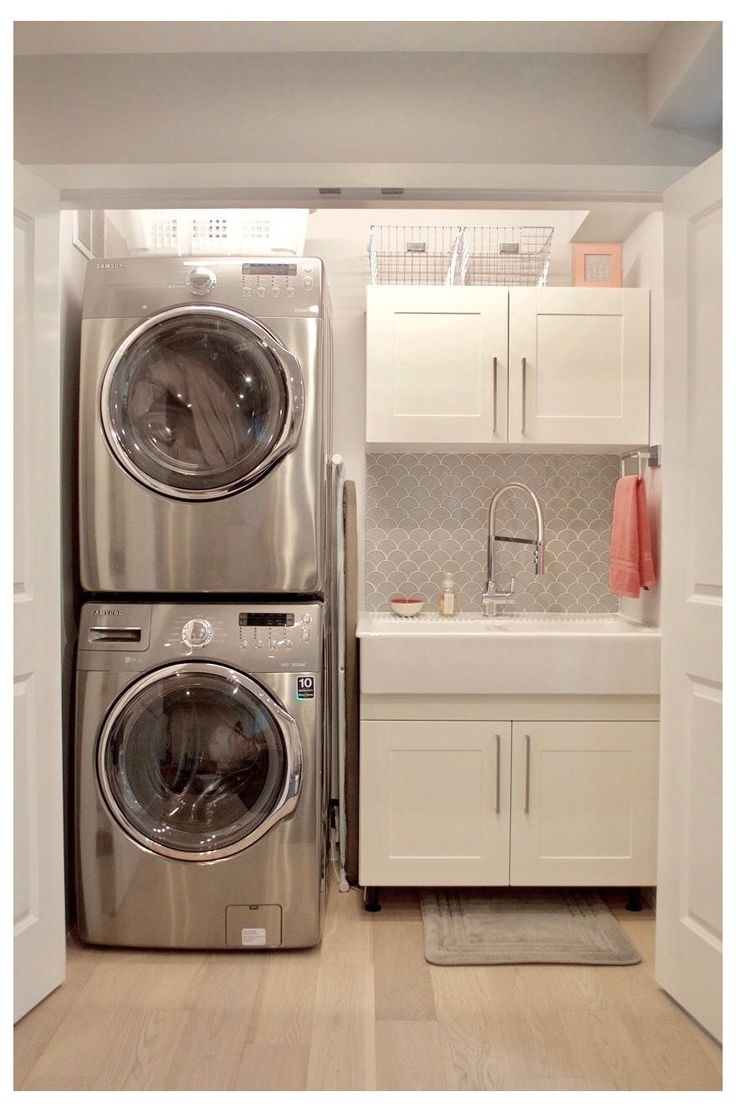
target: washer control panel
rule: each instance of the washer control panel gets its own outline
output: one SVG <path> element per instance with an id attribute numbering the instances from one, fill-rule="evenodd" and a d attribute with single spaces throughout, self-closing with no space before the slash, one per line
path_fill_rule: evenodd
<path id="1" fill-rule="evenodd" d="M 214 661 L 254 674 L 287 672 L 315 674 L 322 672 L 324 604 L 318 602 L 224 603 L 209 602 L 196 606 L 190 602 L 150 603 L 133 604 L 114 602 L 85 604 L 81 613 L 78 668 L 82 670 L 141 671 L 180 660 Z"/>
<path id="2" fill-rule="evenodd" d="M 317 603 L 288 604 L 242 609 L 238 616 L 239 641 L 243 666 L 255 672 L 304 671 L 321 671 L 322 641 L 322 605 Z"/>
<path id="3" fill-rule="evenodd" d="M 294 649 L 298 652 L 301 647 L 310 645 L 312 641 L 312 616 L 308 613 L 298 614 L 286 612 L 275 613 L 261 612 L 247 612 L 239 614 L 240 643 L 243 648 L 251 648 L 259 653 L 264 652 L 271 654 Z"/>

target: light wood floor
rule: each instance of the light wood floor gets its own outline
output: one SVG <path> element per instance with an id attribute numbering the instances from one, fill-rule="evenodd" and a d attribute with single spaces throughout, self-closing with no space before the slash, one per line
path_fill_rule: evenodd
<path id="1" fill-rule="evenodd" d="M 67 982 L 18 1024 L 15 1035 L 16 1089 L 33 1090 L 712 1090 L 721 1088 L 721 1049 L 654 984 L 652 963 L 654 932 L 653 912 L 627 913 L 614 897 L 613 909 L 645 960 L 641 965 L 620 968 L 559 966 L 436 967 L 425 963 L 418 897 L 413 891 L 384 892 L 382 913 L 366 915 L 357 891 L 342 895 L 332 888 L 323 944 L 314 951 L 256 954 L 117 951 L 69 946 Z"/>

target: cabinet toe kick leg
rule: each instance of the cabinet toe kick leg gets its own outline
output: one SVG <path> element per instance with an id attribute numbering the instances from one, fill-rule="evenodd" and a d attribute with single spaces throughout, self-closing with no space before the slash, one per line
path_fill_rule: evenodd
<path id="1" fill-rule="evenodd" d="M 628 900 L 625 906 L 626 910 L 633 912 L 639 912 L 642 910 L 643 906 L 641 891 L 640 887 L 631 887 L 629 890 Z"/>
<path id="2" fill-rule="evenodd" d="M 381 905 L 379 901 L 379 889 L 374 886 L 365 886 L 363 894 L 364 908 L 365 912 L 375 913 L 381 911 Z"/>

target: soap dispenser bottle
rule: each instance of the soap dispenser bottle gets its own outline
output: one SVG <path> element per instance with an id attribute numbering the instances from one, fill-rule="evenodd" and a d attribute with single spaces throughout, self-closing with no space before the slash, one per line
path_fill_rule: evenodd
<path id="1" fill-rule="evenodd" d="M 448 573 L 443 579 L 441 592 L 439 598 L 439 612 L 441 616 L 453 616 L 457 613 L 456 596 L 456 589 L 454 579 L 452 575 Z"/>

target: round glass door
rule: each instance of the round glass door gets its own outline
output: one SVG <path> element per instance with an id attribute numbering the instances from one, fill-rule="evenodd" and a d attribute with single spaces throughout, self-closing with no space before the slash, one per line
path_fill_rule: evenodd
<path id="1" fill-rule="evenodd" d="M 303 403 L 303 387 L 298 361 L 261 326 L 236 311 L 215 307 L 185 306 L 156 315 L 132 331 L 114 354 L 103 379 L 101 404 L 103 428 L 113 454 L 132 476 L 160 493 L 184 499 L 212 499 L 235 493 L 256 481 L 295 444 Z"/>
<path id="2" fill-rule="evenodd" d="M 98 774 L 103 795 L 115 818 L 136 841 L 166 856 L 193 860 L 225 857 L 253 843 L 296 805 L 301 769 L 301 750 L 295 721 L 261 687 L 240 672 L 218 665 L 186 663 L 157 669 L 129 688 L 113 707 L 102 731 L 98 751 Z"/>

